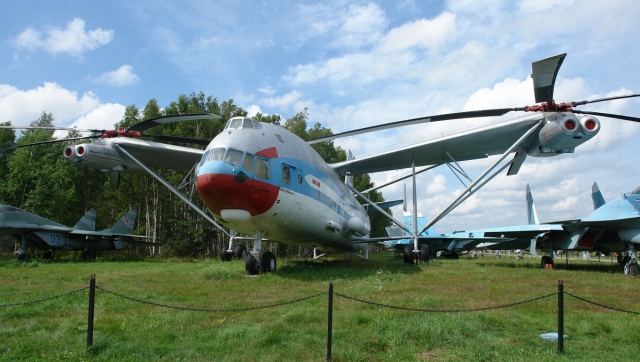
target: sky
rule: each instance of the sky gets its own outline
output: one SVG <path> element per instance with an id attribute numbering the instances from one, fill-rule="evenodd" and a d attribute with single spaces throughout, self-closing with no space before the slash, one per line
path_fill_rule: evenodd
<path id="1" fill-rule="evenodd" d="M 0 122 L 10 121 L 15 125 L 27 125 L 45 112 L 53 113 L 56 125 L 111 129 L 131 103 L 141 108 L 153 97 L 164 107 L 181 95 L 201 91 L 222 100 L 230 99 L 251 113 L 291 115 L 308 108 L 310 126 L 318 122 L 335 132 L 435 114 L 502 107 L 519 107 L 535 104 L 531 76 L 531 62 L 562 53 L 568 53 L 557 78 L 554 97 L 558 103 L 640 92 L 640 52 L 636 35 L 640 33 L 640 2 L 632 0 L 522 0 L 378 1 L 330 0 L 319 3 L 304 1 L 78 1 L 0 1 Z M 591 186 L 596 181 L 608 202 L 640 185 L 638 161 L 640 124 L 601 117 L 602 132 L 572 153 L 549 158 L 528 158 L 517 176 L 499 175 L 434 226 L 438 232 L 523 224 L 526 220 L 524 189 L 529 182 L 541 222 L 581 218 L 592 211 Z M 461 131 L 497 120 L 489 118 L 418 125 L 338 140 L 334 143 L 361 157 L 434 137 L 445 132 Z M 417 176 L 418 209 L 429 221 L 465 188 L 445 165 Z M 629 99 L 583 106 L 579 109 L 640 116 L 640 99 Z M 460 163 L 474 179 L 497 157 Z M 386 200 L 402 198 L 402 182 L 381 190 Z M 371 175 L 377 185 L 407 172 L 399 170 Z M 499 119 L 514 118 L 523 114 L 511 113 Z M 401 215 L 401 207 L 394 207 L 395 216 Z"/>

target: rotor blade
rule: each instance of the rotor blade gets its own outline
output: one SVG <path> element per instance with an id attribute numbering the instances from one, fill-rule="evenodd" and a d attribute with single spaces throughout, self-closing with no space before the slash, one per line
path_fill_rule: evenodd
<path id="1" fill-rule="evenodd" d="M 0 151 L 6 151 L 24 147 L 34 146 L 38 145 L 55 143 L 62 142 L 87 139 L 95 138 L 99 138 L 101 136 L 97 135 L 93 135 L 95 136 L 88 136 L 72 138 L 67 138 L 45 141 L 32 143 L 12 146 L 1 150 Z"/>
<path id="2" fill-rule="evenodd" d="M 351 136 L 376 131 L 398 127 L 430 122 L 469 118 L 487 117 L 494 116 L 500 116 L 512 111 L 520 111 L 524 110 L 524 108 L 507 108 L 460 112 L 456 113 L 445 114 L 426 117 L 422 117 L 382 124 L 383 125 L 372 126 L 322 137 L 306 141 L 308 144 L 312 144 L 320 142 L 327 142 L 339 138 Z"/>
<path id="3" fill-rule="evenodd" d="M 0 129 L 14 129 L 37 130 L 51 130 L 55 131 L 62 130 L 70 131 L 85 132 L 103 132 L 103 130 L 96 130 L 94 129 L 90 130 L 86 130 L 74 128 L 62 127 L 50 127 L 30 126 L 0 126 Z"/>
<path id="4" fill-rule="evenodd" d="M 555 82 L 558 71 L 567 53 L 564 53 L 537 61 L 532 63 L 532 77 L 534 85 L 535 102 L 540 103 L 544 102 L 551 103 L 553 100 L 553 95 Z"/>
<path id="5" fill-rule="evenodd" d="M 638 97 L 640 96 L 640 94 L 629 94 L 631 95 L 617 96 L 609 97 L 592 100 L 586 100 L 575 102 L 571 102 L 573 106 L 577 106 L 592 103 L 621 99 L 627 98 Z"/>
<path id="6" fill-rule="evenodd" d="M 571 111 L 574 113 L 582 114 L 586 114 L 598 116 L 613 118 L 636 122 L 640 122 L 640 118 L 634 117 L 615 114 L 596 112 L 577 110 L 576 111 L 575 109 Z"/>
<path id="7" fill-rule="evenodd" d="M 146 120 L 136 124 L 127 129 L 130 131 L 143 131 L 158 125 L 179 121 L 189 120 L 212 119 L 220 119 L 221 117 L 212 113 L 203 113 L 199 114 L 185 114 L 162 116 Z"/>
<path id="8" fill-rule="evenodd" d="M 148 134 L 144 133 L 142 137 L 150 137 L 154 138 L 158 140 L 171 142 L 190 143 L 202 145 L 209 145 L 210 140 L 206 140 L 193 138 L 181 137 L 177 136 L 163 135 Z"/>

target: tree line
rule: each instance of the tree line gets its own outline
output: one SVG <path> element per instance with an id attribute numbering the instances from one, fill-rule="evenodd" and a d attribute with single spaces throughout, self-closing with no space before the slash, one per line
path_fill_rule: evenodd
<path id="1" fill-rule="evenodd" d="M 121 174 L 119 189 L 110 189 L 109 174 L 68 162 L 62 156 L 63 149 L 72 142 L 67 141 L 13 149 L 11 147 L 55 139 L 51 130 L 33 129 L 21 131 L 19 139 L 12 130 L 0 129 L 0 204 L 8 204 L 65 225 L 74 225 L 91 207 L 97 211 L 96 231 L 110 227 L 132 206 L 139 208 L 134 233 L 150 237 L 163 244 L 157 248 L 131 247 L 124 252 L 134 255 L 158 255 L 184 257 L 214 257 L 229 244 L 226 236 L 148 174 Z M 229 118 L 248 115 L 246 111 L 235 104 L 233 100 L 222 101 L 201 92 L 181 96 L 162 109 L 156 99 L 151 99 L 142 110 L 133 104 L 126 107 L 123 117 L 113 127 L 129 127 L 145 120 L 165 115 L 211 113 L 219 115 L 222 119 L 177 122 L 156 126 L 151 130 L 154 134 L 211 140 L 222 131 Z M 305 140 L 332 134 L 332 130 L 317 123 L 308 128 L 308 110 L 306 109 L 286 119 L 278 115 L 257 114 L 254 118 L 258 121 L 272 123 L 283 127 Z M 207 210 L 192 183 L 184 182 L 193 178 L 193 173 L 168 169 L 156 169 L 157 173 L 175 186 L 186 184 L 180 191 L 202 209 Z M 311 145 L 328 163 L 346 161 L 346 151 L 330 142 Z M 267 247 L 281 256 L 308 255 L 313 252 L 305 248 L 278 243 L 267 243 Z M 373 236 L 384 236 L 386 221 L 382 215 L 374 213 L 371 217 Z M 42 127 L 55 127 L 53 114 L 45 112 L 29 126 Z M 356 175 L 353 184 L 359 191 L 374 187 L 368 175 Z M 372 192 L 368 197 L 375 202 L 384 201 L 381 192 Z M 0 235 L 5 251 L 14 247 L 5 235 Z M 79 133 L 72 131 L 66 137 L 79 137 Z M 189 144 L 189 147 L 204 149 L 203 145 Z M 11 121 L 0 124 L 10 127 Z"/>

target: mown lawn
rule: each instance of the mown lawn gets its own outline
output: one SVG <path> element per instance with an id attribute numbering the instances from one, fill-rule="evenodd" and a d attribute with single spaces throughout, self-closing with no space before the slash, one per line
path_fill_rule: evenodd
<path id="1" fill-rule="evenodd" d="M 556 270 L 540 270 L 538 257 L 519 261 L 513 257 L 448 260 L 436 259 L 428 265 L 408 266 L 390 253 L 380 253 L 368 261 L 340 256 L 322 260 L 279 260 L 277 273 L 255 277 L 245 276 L 243 261 L 224 262 L 216 260 L 155 260 L 129 261 L 100 259 L 92 264 L 72 260 L 19 262 L 8 256 L 0 259 L 0 304 L 28 301 L 59 294 L 89 285 L 89 276 L 94 273 L 99 287 L 131 297 L 161 304 L 192 308 L 221 309 L 261 306 L 288 301 L 326 291 L 331 280 L 337 293 L 374 302 L 412 308 L 443 310 L 484 308 L 531 299 L 557 291 L 558 280 L 563 280 L 567 292 L 604 304 L 640 312 L 640 279 L 622 275 L 615 264 L 569 260 L 568 267 L 562 261 Z M 86 346 L 88 290 L 30 305 L 0 307 L 0 361 L 34 360 L 137 361 L 143 360 L 236 361 L 326 361 L 327 329 L 327 295 L 279 307 L 237 312 L 198 312 L 163 308 L 130 300 L 98 290 L 96 294 L 94 344 L 90 349 Z M 429 313 L 398 310 L 358 302 L 335 295 L 333 315 L 333 361 L 575 361 L 635 360 L 640 350 L 639 315 L 612 311 L 565 296 L 565 354 L 557 356 L 557 343 L 541 340 L 538 334 L 557 331 L 557 296 L 553 296 L 522 305 L 476 312 Z"/>

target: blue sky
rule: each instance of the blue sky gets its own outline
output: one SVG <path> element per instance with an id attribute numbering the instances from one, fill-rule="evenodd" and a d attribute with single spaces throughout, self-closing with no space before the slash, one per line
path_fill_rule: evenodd
<path id="1" fill-rule="evenodd" d="M 162 107 L 183 94 L 202 91 L 223 100 L 230 99 L 251 112 L 276 113 L 288 117 L 307 107 L 311 123 L 319 122 L 337 132 L 358 127 L 447 112 L 534 104 L 530 78 L 531 62 L 560 53 L 568 53 L 556 83 L 556 101 L 569 101 L 640 92 L 639 52 L 636 39 L 640 31 L 640 5 L 637 1 L 543 0 L 503 1 L 327 1 L 320 3 L 297 1 L 107 1 L 33 1 L 11 2 L 3 0 L 0 18 L 0 120 L 26 125 L 45 111 L 53 113 L 57 124 L 108 129 L 121 118 L 125 106 L 135 104 L 141 108 L 153 97 Z M 608 201 L 640 185 L 637 162 L 640 125 L 602 118 L 603 129 L 595 140 L 578 148 L 575 154 L 545 159 L 529 159 L 516 177 L 499 176 L 435 227 L 442 231 L 514 224 L 525 222 L 524 186 L 530 182 L 541 221 L 582 217 L 591 210 L 590 185 L 597 180 Z M 359 157 L 434 136 L 444 131 L 459 130 L 493 120 L 476 120 L 419 126 L 336 142 Z M 462 185 L 445 166 L 419 176 L 419 209 L 429 219 L 450 201 Z M 640 116 L 640 100 L 627 100 L 581 107 L 585 109 Z M 462 163 L 470 175 L 476 177 L 493 159 Z M 387 200 L 401 197 L 401 184 L 382 190 Z M 379 183 L 393 177 L 393 173 L 371 175 Z"/>

